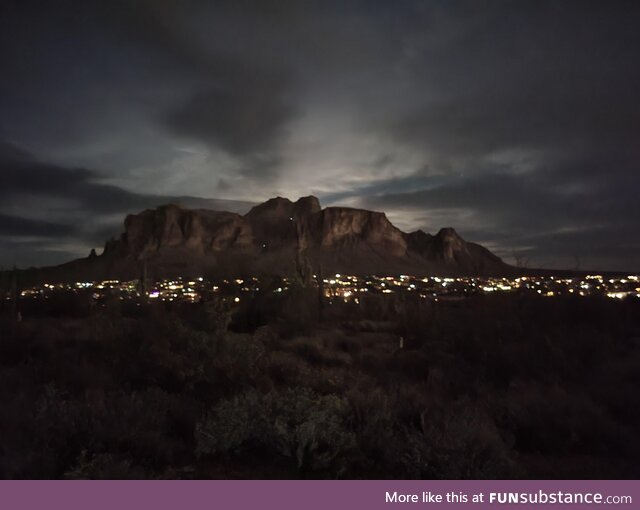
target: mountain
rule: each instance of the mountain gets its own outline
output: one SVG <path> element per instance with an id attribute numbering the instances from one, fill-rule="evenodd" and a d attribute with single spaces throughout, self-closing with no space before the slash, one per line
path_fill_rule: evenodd
<path id="1" fill-rule="evenodd" d="M 190 209 L 174 205 L 167 205 L 125 217 L 124 232 L 119 238 L 108 241 L 102 254 L 91 253 L 89 257 L 51 268 L 37 270 L 40 279 L 59 280 L 92 280 L 106 278 L 131 279 L 139 277 L 143 264 L 151 278 L 204 275 L 223 276 L 271 274 L 290 275 L 296 271 L 296 261 L 303 260 L 314 272 L 354 274 L 473 275 L 510 275 L 514 269 L 482 246 L 465 241 L 451 228 L 443 228 L 435 235 L 419 231 L 408 233 L 402 232 L 389 221 L 384 213 L 345 207 L 321 207 L 317 197 L 307 196 L 293 202 L 279 196 L 254 207 L 246 215 L 206 209 Z"/>

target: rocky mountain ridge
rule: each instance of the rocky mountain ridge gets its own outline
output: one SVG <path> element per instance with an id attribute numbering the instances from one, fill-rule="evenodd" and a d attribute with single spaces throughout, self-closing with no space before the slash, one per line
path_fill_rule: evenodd
<path id="1" fill-rule="evenodd" d="M 254 275 L 267 274 L 290 275 L 295 272 L 296 262 L 302 256 L 314 271 L 349 274 L 480 275 L 508 275 L 514 269 L 482 246 L 464 241 L 453 228 L 443 228 L 435 236 L 421 231 L 406 233 L 394 226 L 382 212 L 342 207 L 322 208 L 316 197 L 306 196 L 294 202 L 279 196 L 254 207 L 246 215 L 206 209 L 189 209 L 174 205 L 167 205 L 126 216 L 124 232 L 119 238 L 107 242 L 103 252 L 50 269 L 59 278 L 137 278 L 142 265 L 156 278 L 180 275 Z"/>

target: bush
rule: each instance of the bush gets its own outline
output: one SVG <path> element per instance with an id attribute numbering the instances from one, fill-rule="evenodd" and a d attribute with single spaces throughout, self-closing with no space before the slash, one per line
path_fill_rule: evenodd
<path id="1" fill-rule="evenodd" d="M 270 453 L 290 459 L 301 473 L 329 472 L 339 476 L 346 471 L 350 452 L 355 446 L 355 436 L 348 429 L 350 411 L 346 400 L 334 395 L 320 396 L 305 388 L 285 390 L 263 395 L 254 390 L 246 392 L 231 399 L 221 401 L 196 427 L 197 455 L 236 454 L 258 445 Z"/>

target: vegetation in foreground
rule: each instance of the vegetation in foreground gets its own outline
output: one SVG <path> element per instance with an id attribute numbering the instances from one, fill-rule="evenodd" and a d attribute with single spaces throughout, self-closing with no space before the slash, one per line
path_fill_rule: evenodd
<path id="1" fill-rule="evenodd" d="M 311 289 L 295 287 L 286 295 L 264 294 L 232 311 L 219 301 L 168 306 L 117 302 L 95 309 L 80 295 L 23 310 L 23 322 L 11 322 L 6 313 L 0 327 L 0 478 L 628 478 L 640 478 L 640 301 L 631 299 L 620 302 L 598 298 L 540 298 L 532 296 L 482 296 L 451 306 L 398 296 L 376 296 L 358 303 L 325 303 L 321 319 L 317 297 Z"/>

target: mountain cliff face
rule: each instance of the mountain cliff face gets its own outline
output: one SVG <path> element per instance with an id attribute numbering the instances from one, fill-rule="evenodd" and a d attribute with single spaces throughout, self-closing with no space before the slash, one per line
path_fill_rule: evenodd
<path id="1" fill-rule="evenodd" d="M 120 239 L 108 241 L 103 253 L 61 266 L 91 277 L 135 278 L 139 275 L 141 265 L 145 264 L 151 275 L 157 277 L 180 275 L 227 275 L 292 274 L 295 270 L 295 260 L 302 255 L 316 272 L 353 274 L 476 275 L 508 275 L 513 269 L 483 247 L 464 241 L 452 228 L 443 228 L 435 236 L 421 231 L 405 233 L 394 226 L 383 213 L 343 207 L 330 207 L 322 209 L 317 198 L 309 196 L 295 202 L 279 197 L 256 206 L 244 216 L 234 213 L 201 209 L 187 209 L 174 205 L 168 205 L 129 216 L 125 219 L 125 230 Z"/>
<path id="2" fill-rule="evenodd" d="M 167 205 L 154 210 L 148 210 L 136 215 L 129 215 L 125 220 L 125 243 L 127 252 L 141 258 L 155 254 L 165 248 L 180 247 L 201 255 L 211 252 L 241 247 L 249 247 L 253 241 L 251 227 L 242 217 L 233 213 L 204 210 L 187 210 L 174 205 Z"/>

